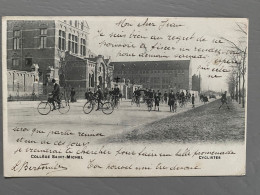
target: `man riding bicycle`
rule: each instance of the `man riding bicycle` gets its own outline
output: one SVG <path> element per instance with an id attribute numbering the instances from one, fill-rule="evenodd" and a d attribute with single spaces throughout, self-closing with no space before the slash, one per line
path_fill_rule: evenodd
<path id="1" fill-rule="evenodd" d="M 112 93 L 113 97 L 112 95 L 112 102 L 114 102 L 114 105 L 117 106 L 119 99 L 120 90 L 117 85 L 116 85 Z"/>
<path id="2" fill-rule="evenodd" d="M 95 94 L 96 97 L 98 102 L 98 106 L 96 111 L 100 109 L 100 105 L 103 98 L 103 91 L 102 93 L 101 88 L 102 87 L 98 86 L 98 89 L 96 93 Z"/>
<path id="3" fill-rule="evenodd" d="M 141 93 L 140 88 L 139 86 L 138 89 L 137 89 L 135 94 L 136 96 L 136 103 L 139 104 L 140 104 Z"/>
<path id="4" fill-rule="evenodd" d="M 53 110 L 56 110 L 55 102 L 57 102 L 58 106 L 59 109 L 60 107 L 60 102 L 61 104 L 60 97 L 60 88 L 59 84 L 57 84 L 55 79 L 52 79 L 52 82 L 54 86 L 54 88 L 52 92 L 52 98 L 51 98 L 48 100 L 52 103 L 53 107 Z"/>

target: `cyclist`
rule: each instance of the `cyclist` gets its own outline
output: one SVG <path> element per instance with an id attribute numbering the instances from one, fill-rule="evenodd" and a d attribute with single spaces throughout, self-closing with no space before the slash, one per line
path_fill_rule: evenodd
<path id="1" fill-rule="evenodd" d="M 136 96 L 136 102 L 139 106 L 140 104 L 140 100 L 141 94 L 140 87 L 137 88 L 139 89 L 137 89 L 135 94 Z"/>
<path id="2" fill-rule="evenodd" d="M 113 91 L 113 96 L 112 101 L 114 101 L 115 105 L 116 107 L 117 105 L 119 100 L 120 88 L 119 90 L 118 85 L 116 85 Z"/>
<path id="3" fill-rule="evenodd" d="M 219 108 L 219 109 L 225 104 L 226 104 L 228 109 L 230 109 L 227 102 L 227 95 L 226 97 L 227 91 L 225 91 L 223 95 L 222 93 L 221 101 L 222 103 Z"/>
<path id="4" fill-rule="evenodd" d="M 96 93 L 96 95 L 98 103 L 98 107 L 96 111 L 100 109 L 100 104 L 103 98 L 103 93 L 100 86 L 98 84 L 98 89 Z"/>
<path id="5" fill-rule="evenodd" d="M 53 106 L 53 110 L 56 110 L 55 102 L 57 102 L 58 106 L 59 109 L 60 107 L 60 102 L 61 104 L 60 97 L 60 87 L 58 83 L 57 84 L 55 79 L 52 79 L 52 82 L 54 87 L 52 93 L 52 98 L 50 98 L 50 102 L 51 102 Z"/>

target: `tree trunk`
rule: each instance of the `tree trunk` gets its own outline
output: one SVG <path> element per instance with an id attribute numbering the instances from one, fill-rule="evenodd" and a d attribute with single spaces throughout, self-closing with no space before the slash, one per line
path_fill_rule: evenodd
<path id="1" fill-rule="evenodd" d="M 245 83 L 245 66 L 246 52 L 247 49 L 245 49 L 245 51 L 243 61 L 243 70 L 242 68 L 243 72 L 243 76 L 242 89 L 242 94 L 243 92 L 242 96 L 243 94 L 242 99 L 242 108 L 246 107 L 245 106 L 245 85 L 244 87 Z"/>
<path id="2" fill-rule="evenodd" d="M 235 88 L 236 86 L 236 93 L 235 98 L 238 103 L 238 72 L 236 78 L 236 83 Z"/>
<path id="3" fill-rule="evenodd" d="M 238 88 L 239 100 L 239 104 L 241 104 L 241 77 L 240 68 L 239 70 L 239 75 Z"/>

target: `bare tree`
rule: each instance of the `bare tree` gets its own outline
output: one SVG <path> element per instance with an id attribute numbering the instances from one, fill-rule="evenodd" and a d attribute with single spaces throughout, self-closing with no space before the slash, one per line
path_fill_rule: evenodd
<path id="1" fill-rule="evenodd" d="M 228 47 L 232 50 L 230 58 L 235 62 L 236 66 L 238 85 L 237 95 L 238 95 L 239 104 L 242 103 L 242 107 L 244 108 L 245 104 L 245 76 L 246 72 L 247 52 L 247 25 L 243 23 L 236 23 L 237 29 L 236 27 L 236 31 L 240 33 L 242 35 L 238 38 L 237 42 L 232 41 L 226 38 L 222 37 L 220 38 L 223 40 L 229 45 Z M 241 88 L 241 77 L 242 79 L 242 91 Z M 233 74 L 233 72 L 229 73 L 232 74 Z M 242 97 L 242 101 L 241 103 L 241 99 Z"/>

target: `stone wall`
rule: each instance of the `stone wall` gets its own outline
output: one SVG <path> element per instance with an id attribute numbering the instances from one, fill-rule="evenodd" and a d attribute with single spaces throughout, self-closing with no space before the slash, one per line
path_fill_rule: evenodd
<path id="1" fill-rule="evenodd" d="M 32 96 L 33 92 L 36 95 L 41 95 L 42 93 L 42 83 L 38 82 L 37 80 L 37 76 L 36 72 L 32 72 L 15 70 L 7 70 L 7 83 L 8 97 L 21 97 Z"/>

